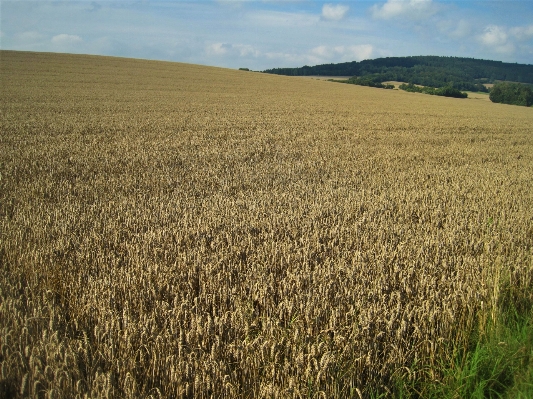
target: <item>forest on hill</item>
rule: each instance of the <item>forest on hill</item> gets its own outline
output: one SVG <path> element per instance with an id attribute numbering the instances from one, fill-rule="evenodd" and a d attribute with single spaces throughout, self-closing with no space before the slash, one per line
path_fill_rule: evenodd
<path id="1" fill-rule="evenodd" d="M 436 87 L 451 86 L 459 90 L 486 91 L 484 84 L 500 81 L 508 81 L 533 84 L 533 65 L 510 63 L 496 61 L 457 57 L 427 56 L 412 56 L 410 57 L 391 57 L 334 64 L 325 64 L 313 66 L 305 66 L 297 68 L 276 68 L 262 71 L 266 73 L 293 76 L 347 76 L 370 77 L 375 81 L 401 81 L 425 86 Z"/>

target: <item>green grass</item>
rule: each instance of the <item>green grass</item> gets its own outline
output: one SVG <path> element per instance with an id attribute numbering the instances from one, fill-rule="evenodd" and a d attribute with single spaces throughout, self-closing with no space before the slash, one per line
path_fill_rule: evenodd
<path id="1" fill-rule="evenodd" d="M 500 315 L 500 320 L 496 320 L 488 329 L 487 334 L 479 338 L 466 352 L 457 354 L 453 363 L 449 366 L 444 368 L 444 385 L 434 385 L 429 391 L 429 397 L 454 398 L 515 398 L 520 397 L 529 398 L 533 397 L 533 387 L 525 377 L 532 375 L 533 343 L 533 327 L 530 319 L 509 311 L 509 314 Z M 514 393 L 509 396 L 510 391 Z"/>
<path id="2" fill-rule="evenodd" d="M 411 372 L 418 370 L 418 374 L 426 377 L 419 378 L 409 381 L 401 378 L 396 381 L 396 388 L 393 394 L 389 393 L 375 394 L 374 398 L 433 399 L 483 399 L 487 398 L 510 399 L 533 399 L 533 302 L 529 293 L 521 294 L 513 291 L 511 284 L 504 284 L 500 292 L 498 309 L 493 318 L 489 318 L 472 333 L 472 339 L 465 349 L 455 349 L 449 359 L 441 360 L 438 370 L 413 366 Z M 430 379 L 430 375 L 441 377 Z"/>

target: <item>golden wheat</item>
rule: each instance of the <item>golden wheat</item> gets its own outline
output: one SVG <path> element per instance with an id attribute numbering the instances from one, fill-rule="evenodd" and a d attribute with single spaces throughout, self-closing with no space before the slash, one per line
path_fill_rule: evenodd
<path id="1" fill-rule="evenodd" d="M 0 258 L 1 388 L 5 397 L 106 398 L 119 397 L 217 398 L 288 397 L 364 397 L 377 389 L 386 392 L 394 375 L 438 380 L 438 361 L 468 343 L 469 333 L 498 306 L 498 283 L 501 274 L 510 275 L 518 293 L 533 289 L 533 157 L 533 110 L 473 100 L 462 100 L 183 64 L 113 58 L 1 51 L 2 110 L 0 168 Z M 427 376 L 410 366 L 414 363 L 431 365 Z"/>

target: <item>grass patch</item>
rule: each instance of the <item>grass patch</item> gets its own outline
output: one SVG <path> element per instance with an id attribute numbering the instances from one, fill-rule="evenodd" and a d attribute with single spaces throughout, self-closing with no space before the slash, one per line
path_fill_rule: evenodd
<path id="1" fill-rule="evenodd" d="M 392 397 L 413 399 L 417 398 L 441 398 L 458 399 L 462 398 L 483 399 L 487 398 L 518 399 L 533 398 L 533 302 L 527 293 L 519 293 L 513 290 L 512 284 L 504 283 L 500 291 L 497 311 L 485 321 L 480 323 L 479 328 L 472 333 L 472 339 L 465 349 L 454 349 L 450 358 L 440 362 L 441 370 L 428 367 L 421 370 L 427 370 L 417 374 L 427 377 L 409 381 L 400 377 L 396 382 L 396 388 L 393 395 L 388 394 L 375 395 L 376 398 Z M 429 375 L 440 375 L 441 377 L 430 381 Z"/>
<path id="2" fill-rule="evenodd" d="M 531 318 L 519 314 L 513 310 L 509 310 L 499 315 L 499 319 L 489 325 L 485 335 L 480 337 L 465 353 L 458 353 L 450 367 L 444 367 L 444 385 L 435 385 L 430 388 L 428 397 L 455 398 L 532 398 L 533 387 L 526 377 L 532 375 L 533 329 Z"/>

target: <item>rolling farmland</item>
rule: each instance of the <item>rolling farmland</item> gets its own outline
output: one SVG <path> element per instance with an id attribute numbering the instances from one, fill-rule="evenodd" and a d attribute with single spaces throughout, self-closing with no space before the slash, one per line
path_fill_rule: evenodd
<path id="1" fill-rule="evenodd" d="M 448 383 L 441 366 L 467 350 L 473 335 L 482 336 L 503 305 L 528 307 L 533 301 L 533 109 L 470 99 L 457 99 L 186 64 L 91 56 L 1 51 L 0 198 L 0 301 L 1 389 L 6 397 L 302 398 L 369 397 L 376 392 L 394 396 L 395 381 Z"/>

